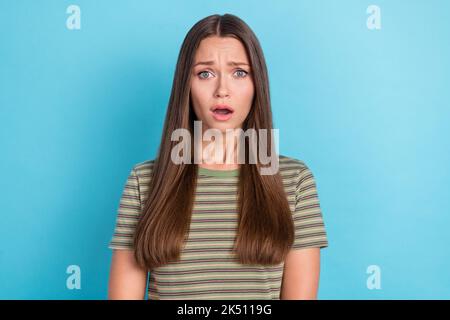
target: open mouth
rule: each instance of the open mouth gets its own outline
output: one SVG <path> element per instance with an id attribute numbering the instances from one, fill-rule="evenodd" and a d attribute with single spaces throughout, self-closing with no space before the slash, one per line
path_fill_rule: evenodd
<path id="1" fill-rule="evenodd" d="M 212 111 L 216 114 L 226 115 L 234 112 L 230 107 L 224 106 L 215 106 Z"/>
<path id="2" fill-rule="evenodd" d="M 232 111 L 228 109 L 217 109 L 213 111 L 214 113 L 219 114 L 227 114 L 232 113 Z"/>

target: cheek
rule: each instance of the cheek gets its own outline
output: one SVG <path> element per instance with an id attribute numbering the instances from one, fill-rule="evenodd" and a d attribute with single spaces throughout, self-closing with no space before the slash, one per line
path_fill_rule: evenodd
<path id="1" fill-rule="evenodd" d="M 249 81 L 249 82 L 246 83 L 241 85 L 236 88 L 237 91 L 236 92 L 242 102 L 246 106 L 250 104 L 253 98 L 254 94 L 254 87 L 253 83 Z"/>
<path id="2" fill-rule="evenodd" d="M 190 92 L 191 98 L 193 105 L 194 110 L 198 112 L 201 107 L 203 98 L 202 95 L 204 95 L 203 91 L 199 89 L 201 88 L 195 83 L 192 83 Z"/>
<path id="3" fill-rule="evenodd" d="M 191 83 L 190 92 L 192 100 L 194 101 L 198 101 L 198 96 L 200 91 L 198 90 L 198 86 L 194 81 L 192 82 Z"/>
<path id="4" fill-rule="evenodd" d="M 198 82 L 200 81 L 193 80 L 191 83 L 191 94 L 192 100 L 198 104 L 202 104 L 207 103 L 209 98 L 211 94 L 211 90 L 212 90 L 208 85 L 201 83 Z"/>

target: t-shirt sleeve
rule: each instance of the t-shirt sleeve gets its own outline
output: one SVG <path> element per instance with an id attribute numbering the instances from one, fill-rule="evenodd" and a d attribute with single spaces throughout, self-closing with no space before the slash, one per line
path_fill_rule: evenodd
<path id="1" fill-rule="evenodd" d="M 139 183 L 135 168 L 133 168 L 129 174 L 124 187 L 120 200 L 119 206 L 117 211 L 115 229 L 111 240 L 108 247 L 111 249 L 134 249 L 133 240 L 134 233 L 141 211 L 141 201 L 139 189 Z"/>
<path id="2" fill-rule="evenodd" d="M 299 173 L 299 179 L 296 188 L 296 203 L 293 215 L 295 230 L 295 239 L 291 248 L 294 249 L 317 247 L 321 248 L 328 247 L 328 241 L 322 214 L 314 176 L 308 166 L 303 163 Z"/>

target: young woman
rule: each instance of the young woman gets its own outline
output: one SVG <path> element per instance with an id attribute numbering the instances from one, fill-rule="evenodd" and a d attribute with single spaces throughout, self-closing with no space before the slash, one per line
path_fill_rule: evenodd
<path id="1" fill-rule="evenodd" d="M 248 140 L 242 144 L 236 141 L 224 146 L 218 145 L 203 152 L 197 150 L 206 143 L 194 139 L 194 123 L 201 122 L 203 131 L 214 129 L 225 135 L 226 130 L 235 129 L 273 129 L 268 76 L 264 56 L 258 40 L 247 24 L 232 14 L 208 16 L 195 24 L 184 39 L 179 56 L 159 150 L 155 159 L 138 163 L 131 169 L 120 202 L 114 235 L 109 245 L 113 249 L 108 295 L 108 299 L 144 299 L 147 283 L 149 299 L 317 299 L 320 268 L 320 248 L 327 247 L 328 243 L 313 175 L 306 164 L 301 160 L 279 155 L 279 168 L 275 174 L 260 174 L 261 162 L 251 163 L 246 155 L 244 163 L 237 162 L 235 152 L 231 163 L 205 162 L 174 163 L 173 152 L 179 143 L 171 138 L 174 131 L 181 128 L 190 133 L 193 149 L 183 152 L 191 161 L 197 156 L 206 159 L 222 160 L 240 145 L 250 151 Z M 274 146 L 273 136 L 268 136 L 268 146 Z"/>

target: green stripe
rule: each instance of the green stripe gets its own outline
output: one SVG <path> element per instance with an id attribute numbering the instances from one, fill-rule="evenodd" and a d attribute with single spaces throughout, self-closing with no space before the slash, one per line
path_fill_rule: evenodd
<path id="1" fill-rule="evenodd" d="M 238 176 L 239 172 L 240 169 L 238 167 L 237 169 L 225 170 L 209 169 L 202 167 L 199 166 L 198 169 L 198 173 L 202 175 L 218 177 L 227 177 Z"/>

